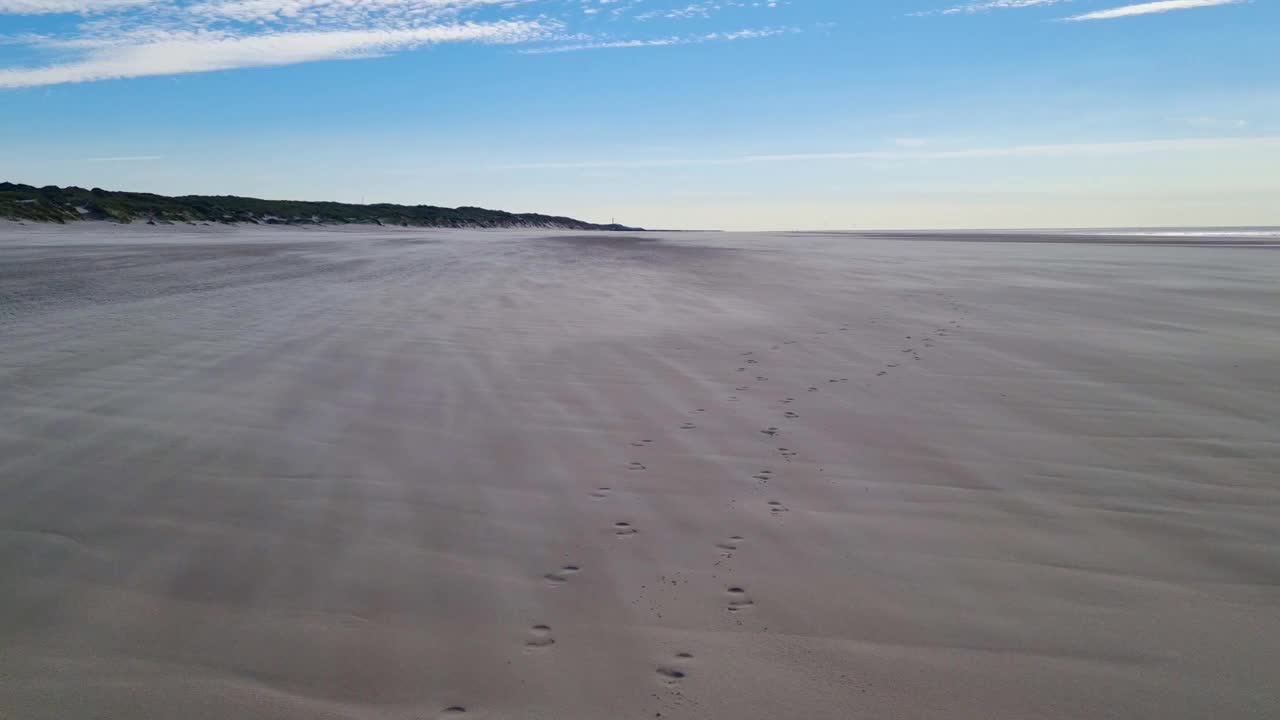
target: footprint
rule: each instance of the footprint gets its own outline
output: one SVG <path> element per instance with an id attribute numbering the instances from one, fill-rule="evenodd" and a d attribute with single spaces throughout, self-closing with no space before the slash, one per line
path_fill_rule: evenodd
<path id="1" fill-rule="evenodd" d="M 744 539 L 743 537 L 734 535 L 727 540 L 716 544 L 717 548 L 723 551 L 727 554 L 738 549 L 739 545 Z"/>
<path id="2" fill-rule="evenodd" d="M 754 604 L 743 588 L 737 586 L 728 588 L 727 593 L 729 597 L 728 608 L 729 612 L 736 612 L 751 606 Z"/>
<path id="3" fill-rule="evenodd" d="M 789 419 L 794 419 L 800 417 L 796 412 L 789 411 L 784 414 L 784 416 Z"/>
<path id="4" fill-rule="evenodd" d="M 750 359 L 746 361 L 749 364 L 758 364 L 759 361 L 755 359 Z"/>
<path id="5" fill-rule="evenodd" d="M 767 435 L 771 437 L 775 435 L 779 432 L 779 428 L 775 427 L 769 427 L 761 430 L 760 432 Z"/>
<path id="6" fill-rule="evenodd" d="M 555 640 L 551 635 L 551 629 L 548 625 L 534 625 L 530 630 L 530 637 L 526 640 L 525 645 L 531 648 L 544 648 L 555 644 Z"/>
<path id="7" fill-rule="evenodd" d="M 778 449 L 781 455 L 789 462 L 791 457 L 794 457 L 797 453 L 794 451 L 784 447 Z"/>
<path id="8" fill-rule="evenodd" d="M 877 374 L 877 376 L 882 376 L 887 375 L 887 371 L 879 371 Z"/>
<path id="9" fill-rule="evenodd" d="M 763 382 L 768 380 L 768 378 L 763 376 L 756 376 L 756 380 L 759 381 Z"/>
<path id="10" fill-rule="evenodd" d="M 644 447 L 652 443 L 652 440 L 648 439 L 642 439 L 642 440 L 630 443 L 634 447 Z"/>
<path id="11" fill-rule="evenodd" d="M 580 571 L 580 567 L 575 565 L 565 565 L 560 570 L 545 574 L 544 579 L 551 584 L 558 585 L 567 582 L 570 576 Z"/>
<path id="12" fill-rule="evenodd" d="M 815 386 L 810 386 L 806 389 L 810 392 L 816 392 L 820 389 L 819 388 Z"/>
<path id="13" fill-rule="evenodd" d="M 740 399 L 736 396 L 728 396 L 727 400 L 730 402 L 738 402 L 739 400 Z"/>
<path id="14" fill-rule="evenodd" d="M 680 427 L 685 430 L 695 429 L 697 427 L 694 423 L 690 422 L 684 422 Z"/>
<path id="15" fill-rule="evenodd" d="M 769 501 L 769 504 L 771 513 L 776 513 L 787 512 L 790 510 L 779 501 L 773 500 L 775 501 Z"/>
<path id="16" fill-rule="evenodd" d="M 738 391 L 745 391 L 749 389 L 749 386 L 739 386 L 735 388 Z"/>
<path id="17" fill-rule="evenodd" d="M 686 677 L 686 673 L 681 670 L 669 667 L 659 667 L 656 671 L 662 681 L 668 684 L 675 684 Z"/>
<path id="18" fill-rule="evenodd" d="M 603 499 L 608 497 L 611 492 L 611 488 L 607 487 L 599 487 L 594 491 L 590 493 L 591 497 L 599 499 Z"/>
<path id="19" fill-rule="evenodd" d="M 635 534 L 639 531 L 630 525 L 632 524 L 627 522 L 616 522 L 614 525 L 616 536 L 630 536 Z"/>
<path id="20" fill-rule="evenodd" d="M 463 715 L 467 712 L 464 706 L 452 706 L 443 710 L 440 714 L 441 717 L 453 717 Z"/>
<path id="21" fill-rule="evenodd" d="M 637 462 L 632 462 L 628 464 L 628 469 L 634 471 L 642 471 L 646 469 L 646 466 L 641 463 Z"/>

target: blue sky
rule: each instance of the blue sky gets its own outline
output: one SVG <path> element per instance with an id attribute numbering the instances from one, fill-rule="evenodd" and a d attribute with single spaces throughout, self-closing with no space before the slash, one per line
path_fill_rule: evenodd
<path id="1" fill-rule="evenodd" d="M 0 0 L 0 180 L 163 192 L 483 206 L 665 227 L 776 228 L 995 227 L 1280 224 L 1280 11 L 1272 0 L 978 0 L 705 0 Z"/>

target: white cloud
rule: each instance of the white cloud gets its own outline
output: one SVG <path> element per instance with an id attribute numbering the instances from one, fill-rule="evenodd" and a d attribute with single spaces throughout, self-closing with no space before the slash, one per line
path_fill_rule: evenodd
<path id="1" fill-rule="evenodd" d="M 547 54 L 589 50 L 646 47 L 698 44 L 708 42 L 764 38 L 797 31 L 789 28 L 765 28 L 743 30 L 728 32 L 714 32 L 701 35 L 673 36 L 660 38 L 589 42 L 526 49 L 519 51 L 524 54 Z"/>
<path id="2" fill-rule="evenodd" d="M 135 6 L 151 4 L 157 0 L 0 0 L 0 14 L 23 15 L 35 15 L 69 13 L 89 13 Z"/>
<path id="3" fill-rule="evenodd" d="M 296 18 L 315 9 L 343 9 L 368 13 L 394 5 L 410 6 L 417 14 L 436 13 L 460 13 L 464 10 L 491 5 L 509 6 L 524 3 L 530 0 L 202 0 L 182 6 L 183 12 L 210 17 L 246 20 L 277 18 Z M 159 8 L 178 4 L 168 0 L 0 0 L 0 14 L 19 15 L 42 15 L 58 13 L 97 13 L 143 5 L 150 5 Z"/>
<path id="4" fill-rule="evenodd" d="M 0 88 L 15 88 L 110 79 L 200 72 L 247 67 L 281 65 L 321 60 L 357 58 L 434 43 L 466 41 L 517 42 L 543 37 L 548 27 L 535 21 L 499 21 L 488 23 L 465 23 L 408 28 L 281 32 L 246 35 L 207 31 L 152 33 L 155 38 L 144 42 L 119 44 L 109 41 L 79 41 L 80 46 L 91 46 L 83 60 L 41 67 L 0 69 Z"/>
<path id="5" fill-rule="evenodd" d="M 189 6 L 189 13 L 199 16 L 249 22 L 269 20 L 289 20 L 312 17 L 325 18 L 349 18 L 357 15 L 366 16 L 371 13 L 396 9 L 405 15 L 433 17 L 487 6 L 516 4 L 521 0 L 205 0 Z M 13 1 L 21 2 L 37 0 L 0 0 L 0 2 Z"/>
<path id="6" fill-rule="evenodd" d="M 1057 4 L 1068 0 L 982 0 L 978 2 L 972 2 L 939 10 L 932 10 L 909 13 L 913 16 L 944 15 L 984 13 L 994 10 L 1019 8 Z"/>
<path id="7" fill-rule="evenodd" d="M 0 0 L 0 16 L 80 15 L 73 22 L 41 23 L 40 30 L 0 37 L 0 43 L 21 49 L 6 56 L 26 59 L 19 65 L 0 66 L 0 89 L 356 58 L 406 50 L 439 42 L 544 42 L 529 53 L 555 53 L 604 48 L 646 47 L 755 39 L 795 30 L 766 28 L 620 40 L 616 35 L 604 34 L 590 22 L 616 22 L 622 10 L 632 14 L 649 0 Z M 672 19 L 779 5 L 775 0 L 709 0 L 668 9 Z M 581 29 L 571 28 L 573 10 L 601 10 L 608 20 L 590 21 Z"/>
<path id="8" fill-rule="evenodd" d="M 691 39 L 675 37 L 639 40 L 605 41 L 524 49 L 519 52 L 523 54 L 547 54 L 600 49 L 647 47 L 687 44 L 695 41 Z"/>
<path id="9" fill-rule="evenodd" d="M 1225 5 L 1241 3 L 1245 0 L 1157 0 L 1159 1 L 1122 6 L 1108 9 L 1089 12 L 1065 18 L 1068 21 L 1084 21 L 1110 19 L 1140 15 L 1162 13 L 1176 10 Z"/>

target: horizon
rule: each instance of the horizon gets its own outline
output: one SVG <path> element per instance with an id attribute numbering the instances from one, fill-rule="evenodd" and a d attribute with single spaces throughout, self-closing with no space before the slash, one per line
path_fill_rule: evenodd
<path id="1" fill-rule="evenodd" d="M 1280 224 L 1222 225 L 1152 225 L 1096 226 L 940 227 L 900 227 L 828 228 L 782 227 L 751 229 L 729 229 L 713 227 L 654 227 L 633 225 L 611 218 L 607 221 L 596 224 L 619 224 L 632 231 L 663 232 L 772 233 L 791 233 L 870 234 L 884 232 L 928 233 L 1013 232 L 1159 231 L 1180 230 L 1238 232 L 1251 230 L 1280 231 Z M 415 203 L 347 202 L 321 198 L 257 197 L 250 199 L 268 202 L 326 202 L 369 207 L 379 205 L 389 205 L 407 207 L 437 207 L 456 210 L 466 208 L 522 214 L 537 214 L 579 220 L 584 219 L 553 211 L 509 211 L 503 208 L 476 206 L 440 206 L 429 203 Z M 218 195 L 184 194 L 169 195 L 116 188 L 86 188 L 82 186 L 63 185 L 59 188 L 103 189 L 112 192 L 139 193 L 175 198 L 192 197 L 248 197 L 231 194 Z M 443 230 L 454 229 L 458 230 L 475 229 L 501 230 L 503 228 L 456 228 L 425 226 L 410 226 L 411 229 Z M 6 182 L 22 185 L 32 184 L 0 179 L 0 185 Z M 95 221 L 121 225 L 127 224 L 112 220 Z M 20 218 L 13 218 L 14 222 L 33 222 Z M 0 216 L 0 221 L 10 221 Z"/>
<path id="2" fill-rule="evenodd" d="M 1279 225 L 1280 97 L 1274 72 L 1276 5 L 1238 0 L 1006 0 L 879 3 L 634 0 L 174 0 L 0 0 L 0 133 L 0 167 L 17 182 L 157 193 L 485 208 L 672 229 L 859 231 L 894 229 L 1089 229 L 1163 227 L 1263 227 Z"/>

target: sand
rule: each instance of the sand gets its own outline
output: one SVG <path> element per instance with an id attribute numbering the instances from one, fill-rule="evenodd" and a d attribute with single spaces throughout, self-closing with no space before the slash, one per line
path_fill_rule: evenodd
<path id="1" fill-rule="evenodd" d="M 1131 239 L 910 236 L 697 234 L 595 235 L 555 232 L 43 227 L 0 227 L 0 717 L 24 720 L 432 719 L 849 718 L 1260 718 L 1280 716 L 1280 254 L 1273 244 L 1145 244 Z"/>

